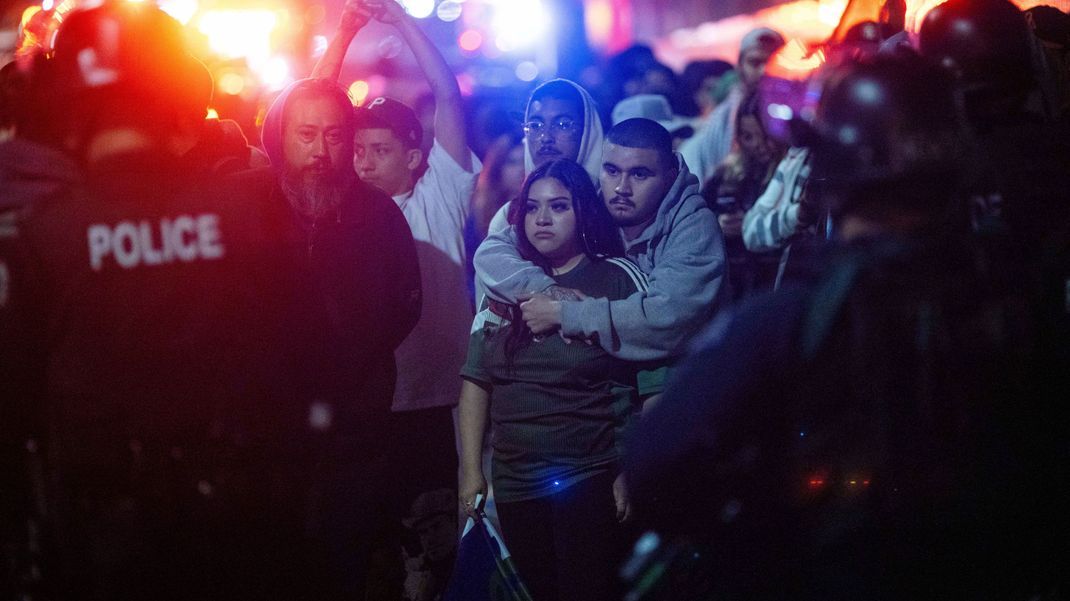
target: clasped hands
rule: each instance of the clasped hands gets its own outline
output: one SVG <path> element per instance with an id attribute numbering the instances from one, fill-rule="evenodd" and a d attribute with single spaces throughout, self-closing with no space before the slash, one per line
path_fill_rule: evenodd
<path id="1" fill-rule="evenodd" d="M 543 293 L 530 293 L 517 295 L 522 318 L 530 330 L 537 336 L 543 335 L 558 330 L 561 326 L 562 307 L 561 302 L 565 300 L 581 300 L 587 297 L 575 289 L 554 286 L 549 288 Z"/>
<path id="2" fill-rule="evenodd" d="M 347 0 L 343 8 L 342 18 L 340 24 L 340 29 L 354 34 L 374 18 L 386 24 L 397 24 L 404 18 L 405 10 L 394 0 Z"/>

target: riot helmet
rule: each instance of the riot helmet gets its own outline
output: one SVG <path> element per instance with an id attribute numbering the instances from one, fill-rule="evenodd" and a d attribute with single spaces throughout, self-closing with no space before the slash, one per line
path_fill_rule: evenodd
<path id="1" fill-rule="evenodd" d="M 1020 108 L 1034 84 L 1028 24 L 1020 10 L 1008 0 L 950 0 L 931 10 L 926 16 L 919 33 L 919 48 L 923 56 L 951 72 L 958 82 L 972 116 L 995 111 L 999 112 Z"/>
<path id="2" fill-rule="evenodd" d="M 73 11 L 65 16 L 44 56 L 36 59 L 33 71 L 34 88 L 46 121 L 54 126 L 54 137 L 61 137 L 89 122 L 131 120 L 161 133 L 183 120 L 204 119 L 211 91 L 211 77 L 204 65 L 188 54 L 182 25 L 151 3 L 108 2 L 97 7 Z"/>
<path id="3" fill-rule="evenodd" d="M 852 211 L 875 209 L 878 213 L 900 210 L 928 213 L 945 211 L 960 178 L 968 145 L 960 109 L 955 97 L 952 83 L 946 73 L 917 57 L 876 56 L 862 61 L 845 63 L 833 69 L 824 80 L 812 121 L 806 125 L 804 135 L 812 153 L 813 167 L 812 178 L 819 183 L 834 217 Z"/>

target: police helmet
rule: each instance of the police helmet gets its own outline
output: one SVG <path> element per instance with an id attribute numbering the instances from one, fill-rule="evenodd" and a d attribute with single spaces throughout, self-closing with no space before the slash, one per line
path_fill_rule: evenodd
<path id="1" fill-rule="evenodd" d="M 884 36 L 879 23 L 872 21 L 862 21 L 850 27 L 844 35 L 844 42 L 852 44 L 872 44 L 876 45 L 883 41 Z"/>
<path id="2" fill-rule="evenodd" d="M 1017 7 L 1008 0 L 949 0 L 930 11 L 923 22 L 919 34 L 919 48 L 922 55 L 952 72 L 967 96 L 978 93 L 1002 95 L 1025 94 L 1033 84 L 1031 65 L 1030 32 L 1025 17 Z"/>
<path id="3" fill-rule="evenodd" d="M 50 94 L 68 108 L 76 108 L 77 102 L 71 98 L 93 94 L 134 97 L 143 100 L 153 100 L 164 106 L 200 111 L 202 115 L 207 107 L 205 81 L 210 91 L 211 77 L 204 66 L 187 52 L 182 25 L 152 3 L 108 2 L 94 8 L 73 11 L 65 17 L 49 47 L 46 59 L 39 62 L 36 76 L 45 93 L 45 101 Z"/>
<path id="4" fill-rule="evenodd" d="M 813 119 L 807 126 L 805 137 L 812 153 L 813 178 L 822 182 L 823 189 L 834 192 L 832 212 L 842 212 L 849 198 L 869 197 L 884 202 L 891 201 L 904 206 L 916 203 L 922 208 L 935 197 L 948 197 L 949 185 L 954 184 L 961 172 L 966 139 L 951 80 L 945 73 L 918 57 L 891 57 L 878 55 L 862 61 L 844 63 L 832 70 L 822 85 Z"/>

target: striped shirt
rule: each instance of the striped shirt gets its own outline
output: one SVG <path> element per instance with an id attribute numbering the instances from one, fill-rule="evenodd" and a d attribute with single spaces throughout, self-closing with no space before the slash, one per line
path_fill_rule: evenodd
<path id="1" fill-rule="evenodd" d="M 798 214 L 800 198 L 810 174 L 809 153 L 806 148 L 791 148 L 778 165 L 772 179 L 764 191 L 744 216 L 742 236 L 745 246 L 749 251 L 760 252 L 781 249 L 789 242 L 790 238 L 800 230 Z"/>

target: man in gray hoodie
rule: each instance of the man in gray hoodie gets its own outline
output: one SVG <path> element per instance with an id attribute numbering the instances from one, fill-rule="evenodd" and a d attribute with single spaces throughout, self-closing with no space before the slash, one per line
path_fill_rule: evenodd
<path id="1" fill-rule="evenodd" d="M 712 316 L 725 267 L 724 243 L 716 219 L 699 194 L 698 182 L 678 155 L 673 153 L 671 135 L 653 120 L 631 118 L 614 126 L 605 138 L 599 182 L 603 201 L 620 227 L 627 255 L 649 277 L 649 287 L 621 300 L 582 298 L 555 286 L 553 281 L 539 268 L 520 257 L 512 229 L 491 235 L 480 247 L 475 256 L 476 275 L 492 296 L 507 302 L 521 303 L 524 320 L 536 335 L 559 329 L 562 335 L 593 340 L 615 356 L 634 361 L 662 361 L 680 356 L 687 338 Z"/>

